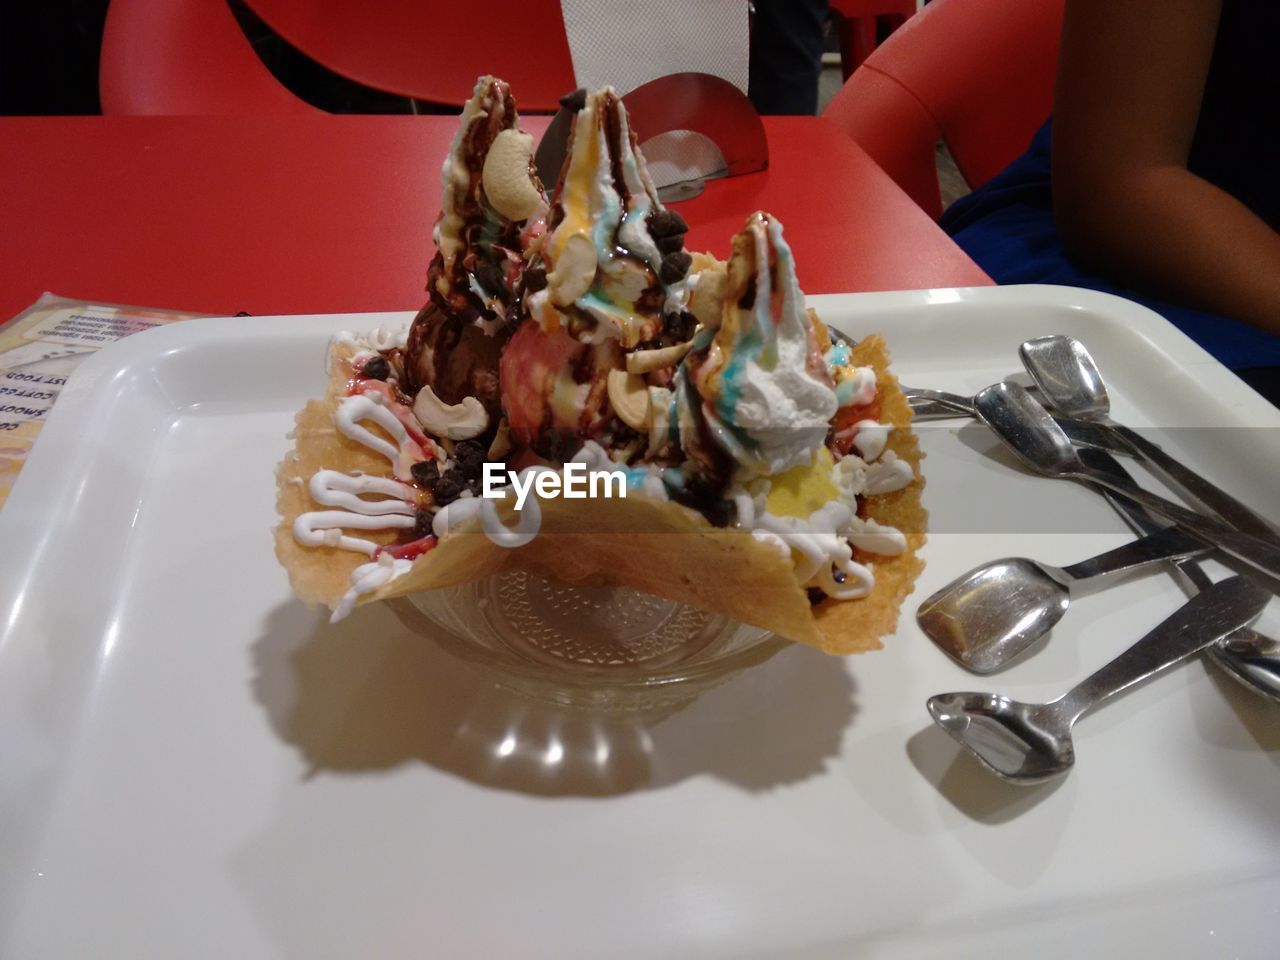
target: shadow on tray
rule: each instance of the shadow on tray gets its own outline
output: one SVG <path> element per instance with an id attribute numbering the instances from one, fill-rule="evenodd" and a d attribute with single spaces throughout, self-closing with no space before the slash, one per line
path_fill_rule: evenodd
<path id="1" fill-rule="evenodd" d="M 299 750 L 313 773 L 385 769 L 419 761 L 483 786 L 544 796 L 606 796 L 670 785 L 706 773 L 747 790 L 763 790 L 816 776 L 839 751 L 842 734 L 855 715 L 854 683 L 841 660 L 799 647 L 785 650 L 766 663 L 737 675 L 678 711 L 601 714 L 536 702 L 505 691 L 479 669 L 459 661 L 428 640 L 412 633 L 383 605 L 365 607 L 337 625 L 327 624 L 325 613 L 292 601 L 273 610 L 253 648 L 255 667 L 254 692 L 278 736 Z"/>

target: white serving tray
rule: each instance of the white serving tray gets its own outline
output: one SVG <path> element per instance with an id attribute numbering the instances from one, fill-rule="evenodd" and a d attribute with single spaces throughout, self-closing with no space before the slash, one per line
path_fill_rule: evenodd
<path id="1" fill-rule="evenodd" d="M 928 721 L 925 697 L 944 690 L 993 688 L 1021 698 L 1054 697 L 1138 637 L 1184 599 L 1162 572 L 1078 600 L 1049 643 L 1003 676 L 970 677 L 933 648 L 912 622 L 916 603 L 966 568 L 1004 554 L 1068 563 L 1124 541 L 1121 521 L 1089 490 L 1010 469 L 980 426 L 923 426 L 932 528 L 927 568 L 886 651 L 844 661 L 792 648 L 660 722 L 596 718 L 513 700 L 373 607 L 334 627 L 293 600 L 272 552 L 275 468 L 296 408 L 322 388 L 326 336 L 405 317 L 365 315 L 197 320 L 134 336 L 88 360 L 65 392 L 0 517 L 0 956 L 8 958 L 553 956 L 963 957 L 1004 950 L 1035 956 L 1274 957 L 1280 931 L 1280 711 L 1194 662 L 1085 718 L 1077 729 L 1078 767 L 1062 782 L 1028 790 L 993 781 Z M 855 336 L 883 331 L 905 383 L 968 392 L 1016 371 L 1021 340 L 1058 331 L 1083 338 L 1111 383 L 1117 418 L 1165 430 L 1167 446 L 1268 516 L 1279 516 L 1280 414 L 1159 317 L 1126 301 L 1069 288 L 1030 287 L 811 297 L 824 316 Z"/>

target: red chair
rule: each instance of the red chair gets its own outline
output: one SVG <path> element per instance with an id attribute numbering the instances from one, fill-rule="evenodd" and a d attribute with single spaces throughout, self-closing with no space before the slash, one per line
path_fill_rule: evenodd
<path id="1" fill-rule="evenodd" d="M 878 28 L 883 23 L 891 34 L 916 12 L 916 0 L 830 0 L 830 10 L 840 16 L 836 25 L 840 44 L 842 73 L 847 81 L 856 68 L 861 65 L 877 46 Z"/>
<path id="2" fill-rule="evenodd" d="M 277 33 L 300 51 L 336 73 L 376 89 L 437 103 L 461 105 L 469 98 L 479 74 L 490 73 L 509 81 L 523 111 L 555 111 L 560 97 L 576 88 L 575 76 L 559 0 L 485 0 L 481 2 L 425 2 L 421 0 L 245 0 L 255 13 Z"/>
<path id="3" fill-rule="evenodd" d="M 986 182 L 1025 150 L 1032 136 L 1051 111 L 1064 0 L 933 0 L 874 51 L 830 102 L 822 115 L 843 129 L 935 220 L 942 212 L 936 168 L 936 143 L 945 142 L 967 183 L 975 188 Z"/>
<path id="4" fill-rule="evenodd" d="M 512 83 L 524 111 L 556 110 L 559 97 L 576 87 L 562 15 L 557 0 L 487 0 L 480 17 L 474 5 L 460 2 L 424 3 L 419 0 L 379 0 L 361 5 L 338 0 L 252 0 L 252 8 L 273 29 L 309 57 L 342 75 L 376 89 L 458 107 L 468 99 L 481 72 L 495 73 Z M 104 114 L 260 114 L 320 112 L 289 92 L 260 62 L 225 0 L 112 0 L 107 14 L 99 73 L 100 96 Z"/>
<path id="5" fill-rule="evenodd" d="M 225 0 L 112 0 L 106 16 L 99 71 L 99 90 L 104 115 L 279 114 L 322 113 L 285 89 L 265 68 L 250 45 Z"/>

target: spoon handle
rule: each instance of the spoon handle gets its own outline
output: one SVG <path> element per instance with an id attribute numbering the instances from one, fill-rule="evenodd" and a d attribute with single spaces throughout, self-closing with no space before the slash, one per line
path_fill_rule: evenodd
<path id="1" fill-rule="evenodd" d="M 1277 536 L 1276 528 L 1259 514 L 1211 482 L 1164 451 L 1161 447 L 1130 428 L 1112 422 L 1109 427 L 1121 440 L 1146 461 L 1154 471 L 1224 519 L 1227 523 L 1241 531 L 1262 539 L 1275 540 Z"/>
<path id="2" fill-rule="evenodd" d="M 912 411 L 913 422 L 963 418 L 972 416 L 972 410 L 964 411 L 957 408 L 926 397 L 908 394 L 907 398 Z"/>
<path id="3" fill-rule="evenodd" d="M 1205 651 L 1208 659 L 1224 673 L 1254 693 L 1280 704 L 1280 641 L 1246 626 Z M 1145 511 L 1105 488 L 1101 492 L 1106 500 L 1137 533 L 1146 535 L 1157 532 L 1163 528 L 1160 522 Z M 1175 576 L 1190 596 L 1209 588 L 1213 581 L 1195 559 L 1184 558 L 1172 561 Z M 1102 450 L 1091 456 L 1090 462 L 1131 486 L 1136 487 L 1136 482 L 1120 462 Z"/>
<path id="4" fill-rule="evenodd" d="M 1196 556 L 1209 552 L 1212 548 L 1201 540 L 1187 535 L 1176 527 L 1170 527 L 1150 534 L 1112 550 L 1063 568 L 1062 572 L 1077 581 L 1128 570 L 1158 561 Z"/>
<path id="5" fill-rule="evenodd" d="M 1237 530 L 1221 520 L 1195 512 L 1147 491 L 1119 481 L 1110 474 L 1086 464 L 1069 472 L 1074 475 L 1091 482 L 1111 489 L 1141 507 L 1164 516 L 1194 535 L 1264 572 L 1280 578 L 1280 548 Z"/>
<path id="6" fill-rule="evenodd" d="M 949 416 L 975 416 L 972 400 L 954 393 L 902 385 L 901 389 L 918 417 L 921 410 L 945 412 Z"/>
<path id="7" fill-rule="evenodd" d="M 1259 616 L 1269 601 L 1270 593 L 1248 578 L 1237 575 L 1214 585 L 1195 596 L 1127 650 L 1078 684 L 1057 702 L 1070 723 L 1074 723 L 1083 713 L 1110 697 L 1154 675 L 1249 624 Z"/>

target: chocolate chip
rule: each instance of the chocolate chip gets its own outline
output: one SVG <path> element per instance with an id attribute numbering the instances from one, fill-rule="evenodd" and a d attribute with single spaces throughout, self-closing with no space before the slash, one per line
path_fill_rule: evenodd
<path id="1" fill-rule="evenodd" d="M 547 286 L 547 276 L 545 268 L 538 267 L 526 270 L 523 277 L 524 287 L 526 293 L 533 293 L 543 289 Z"/>
<path id="2" fill-rule="evenodd" d="M 458 469 L 460 476 L 464 482 L 469 482 L 482 476 L 484 462 L 483 458 L 476 460 L 467 462 L 459 465 Z"/>
<path id="3" fill-rule="evenodd" d="M 684 250 L 668 254 L 663 258 L 659 275 L 661 280 L 665 283 L 670 284 L 676 283 L 686 275 L 691 265 L 692 257 Z"/>
<path id="4" fill-rule="evenodd" d="M 712 526 L 718 528 L 726 527 L 733 519 L 736 513 L 732 503 L 717 499 L 701 505 L 700 511 Z"/>
<path id="5" fill-rule="evenodd" d="M 678 212 L 664 209 L 655 212 L 647 219 L 650 234 L 653 238 L 658 239 L 686 233 L 689 226 Z"/>
<path id="6" fill-rule="evenodd" d="M 415 518 L 414 535 L 415 539 L 420 539 L 433 533 L 433 524 L 434 514 L 424 508 L 419 508 L 415 514 Z"/>
<path id="7" fill-rule="evenodd" d="M 680 311 L 664 315 L 664 336 L 668 338 L 671 343 L 682 343 L 692 338 L 697 325 L 697 319 L 693 314 L 687 311 Z"/>
<path id="8" fill-rule="evenodd" d="M 656 244 L 658 251 L 664 255 L 674 253 L 683 249 L 684 241 L 684 234 L 678 234 L 656 240 Z"/>
<path id="9" fill-rule="evenodd" d="M 465 481 L 457 472 L 451 470 L 437 480 L 432 491 L 436 503 L 442 506 L 450 503 L 457 499 L 465 488 Z"/>
<path id="10" fill-rule="evenodd" d="M 379 380 L 386 380 L 391 372 L 390 365 L 386 358 L 380 355 L 376 355 L 365 362 L 360 371 L 361 376 L 372 379 Z"/>
<path id="11" fill-rule="evenodd" d="M 737 513 L 735 503 L 723 499 L 723 484 L 701 474 L 695 474 L 687 479 L 682 485 L 677 486 L 668 483 L 666 489 L 672 500 L 697 511 L 714 527 L 721 528 L 728 526 L 734 519 Z"/>
<path id="12" fill-rule="evenodd" d="M 467 439 L 456 444 L 454 454 L 456 459 L 463 464 L 475 461 L 483 462 L 486 448 L 480 441 L 473 439 Z"/>
<path id="13" fill-rule="evenodd" d="M 425 489 L 430 489 L 436 484 L 440 477 L 438 463 L 434 460 L 427 460 L 415 464 L 410 468 L 412 477 L 417 484 Z"/>
<path id="14" fill-rule="evenodd" d="M 575 113 L 581 110 L 585 107 L 586 103 L 587 92 L 585 88 L 580 88 L 572 92 L 563 96 L 559 101 L 560 106 L 565 109 Z"/>
<path id="15" fill-rule="evenodd" d="M 510 296 L 510 292 L 505 282 L 505 275 L 501 268 L 492 262 L 485 261 L 478 264 L 475 273 L 476 278 L 482 289 L 497 297 L 505 303 Z"/>

